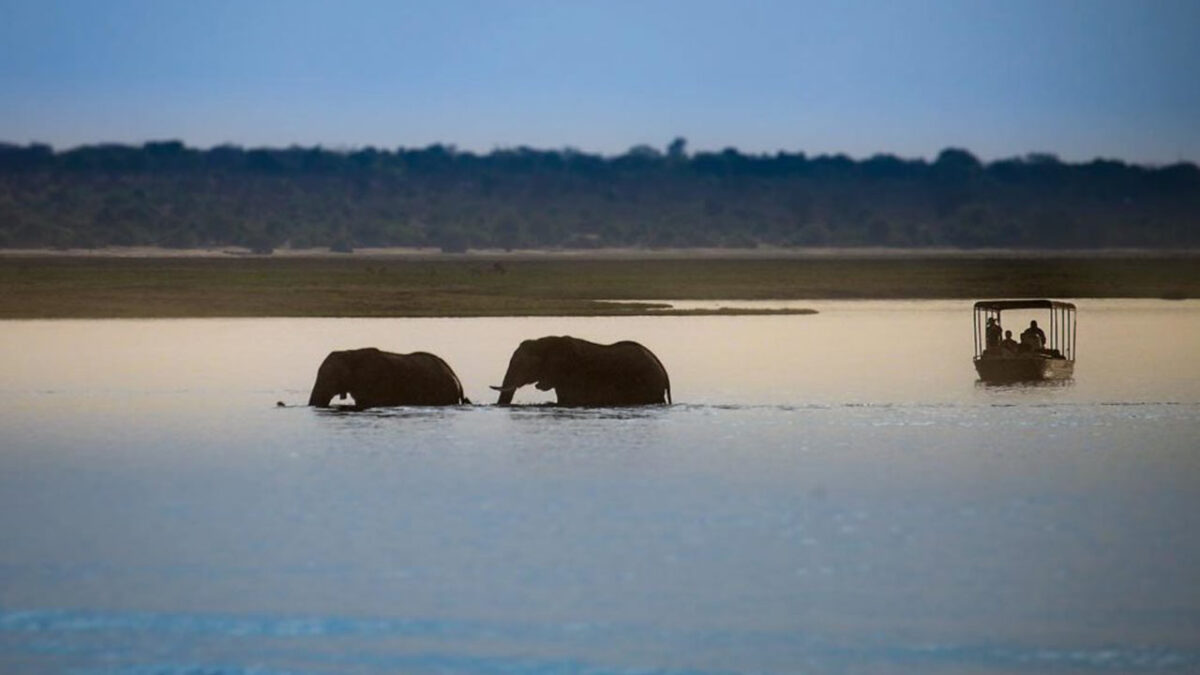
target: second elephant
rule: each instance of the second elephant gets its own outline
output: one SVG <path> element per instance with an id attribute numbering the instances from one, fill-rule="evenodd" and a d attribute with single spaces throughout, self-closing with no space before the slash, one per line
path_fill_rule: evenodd
<path id="1" fill-rule="evenodd" d="M 532 383 L 541 391 L 555 390 L 558 404 L 566 406 L 621 406 L 671 403 L 669 377 L 661 362 L 650 350 L 636 342 L 625 341 L 604 345 L 568 336 L 550 336 L 534 340 L 526 340 L 513 352 L 502 386 L 492 388 L 500 392 L 498 405 L 510 405 L 516 388 Z"/>

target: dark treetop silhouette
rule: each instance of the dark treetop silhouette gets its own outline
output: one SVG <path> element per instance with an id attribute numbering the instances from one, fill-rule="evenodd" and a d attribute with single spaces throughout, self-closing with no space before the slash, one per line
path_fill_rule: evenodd
<path id="1" fill-rule="evenodd" d="M 350 251 L 355 247 L 430 246 L 453 252 L 474 248 L 610 247 L 748 247 L 760 244 L 808 246 L 1109 247 L 1193 247 L 1200 244 L 1200 169 L 1190 163 L 1148 168 L 1105 159 L 1072 165 L 1047 154 L 983 163 L 963 149 L 946 149 L 933 162 L 882 155 L 859 161 L 841 155 L 810 157 L 798 152 L 747 156 L 734 149 L 688 154 L 683 139 L 675 139 L 665 153 L 644 145 L 612 158 L 567 150 L 503 149 L 482 156 L 439 144 L 422 149 L 332 151 L 319 148 L 251 149 L 225 145 L 202 151 L 171 140 L 138 146 L 97 145 L 56 152 L 48 146 L 0 144 L 0 248 L 141 245 L 176 247 L 243 245 L 265 254 L 282 245 Z"/>

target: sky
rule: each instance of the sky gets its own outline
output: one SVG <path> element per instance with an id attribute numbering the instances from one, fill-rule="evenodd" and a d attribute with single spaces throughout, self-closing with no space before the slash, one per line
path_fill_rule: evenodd
<path id="1" fill-rule="evenodd" d="M 478 152 L 525 145 L 541 149 L 573 148 L 615 156 L 640 143 L 662 148 L 675 137 L 686 137 L 690 151 L 736 148 L 749 153 L 799 152 L 867 157 L 880 153 L 933 159 L 943 147 L 964 147 L 987 161 L 1044 151 L 1074 162 L 1103 157 L 1147 164 L 1200 161 L 1200 0 L 429 0 L 0 0 L 0 142 L 46 142 L 60 149 L 95 143 L 178 139 L 192 146 L 420 147 L 439 142 Z"/>

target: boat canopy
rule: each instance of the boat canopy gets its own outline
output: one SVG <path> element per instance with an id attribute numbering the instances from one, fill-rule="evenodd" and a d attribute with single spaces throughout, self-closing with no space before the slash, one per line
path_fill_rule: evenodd
<path id="1" fill-rule="evenodd" d="M 1076 310 L 1074 303 L 1044 299 L 1025 299 L 1023 300 L 993 300 L 976 302 L 974 306 L 976 311 L 1000 311 L 1014 309 L 1053 309 Z"/>

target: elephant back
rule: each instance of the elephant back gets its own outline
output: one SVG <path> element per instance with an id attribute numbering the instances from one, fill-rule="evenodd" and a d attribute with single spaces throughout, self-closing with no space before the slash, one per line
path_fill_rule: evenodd
<path id="1" fill-rule="evenodd" d="M 669 404 L 672 403 L 669 375 L 664 365 L 654 352 L 640 343 L 628 340 L 615 343 L 613 346 L 620 345 L 630 349 L 638 349 L 653 365 L 662 379 L 662 392 L 665 397 L 665 402 Z"/>
<path id="2" fill-rule="evenodd" d="M 607 350 L 614 355 L 613 363 L 624 365 L 625 376 L 637 382 L 636 389 L 644 393 L 635 396 L 638 400 L 645 402 L 641 397 L 648 396 L 659 402 L 671 403 L 671 398 L 669 376 L 664 365 L 654 352 L 640 343 L 632 340 L 623 340 L 607 346 Z"/>
<path id="3" fill-rule="evenodd" d="M 444 399 L 446 395 L 451 395 L 454 403 L 459 404 L 469 403 L 464 394 L 461 382 L 457 375 L 447 362 L 439 356 L 428 352 L 418 351 L 407 355 L 410 359 L 423 363 L 429 375 L 430 386 L 439 390 L 439 400 Z"/>

